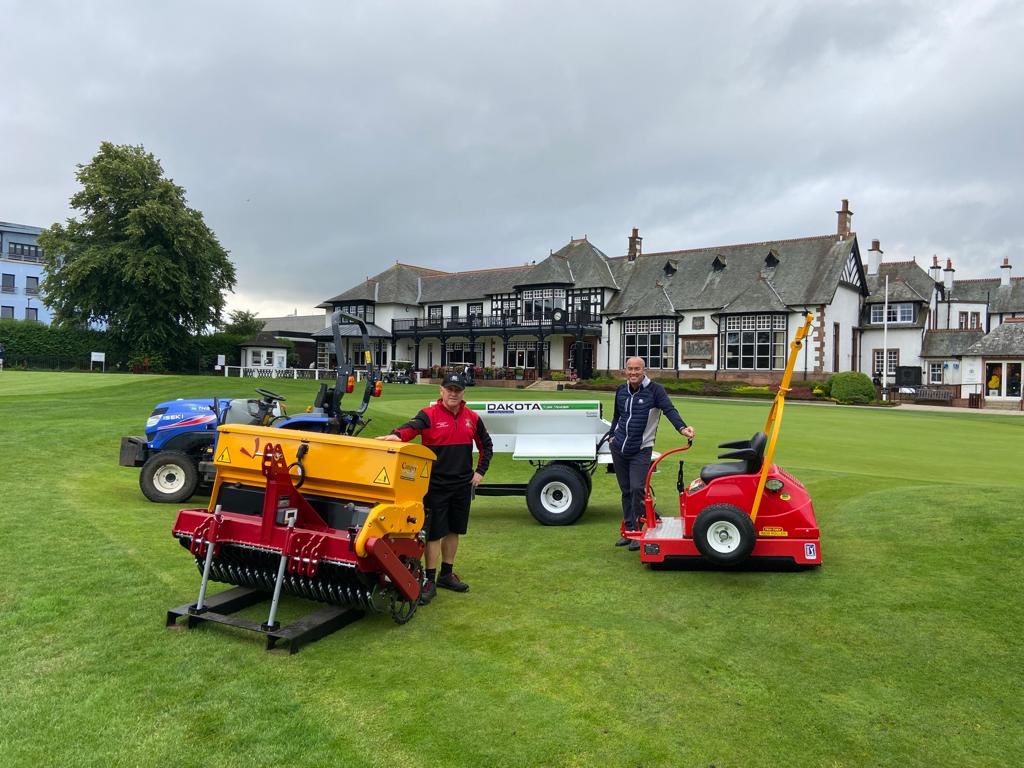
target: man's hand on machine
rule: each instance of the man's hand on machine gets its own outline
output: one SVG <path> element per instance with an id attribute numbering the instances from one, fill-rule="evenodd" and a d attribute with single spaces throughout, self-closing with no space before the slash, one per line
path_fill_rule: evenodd
<path id="1" fill-rule="evenodd" d="M 401 439 L 398 435 L 392 434 L 382 435 L 375 438 L 379 440 L 390 441 L 401 441 Z"/>
<path id="2" fill-rule="evenodd" d="M 483 479 L 483 475 L 475 471 L 471 480 L 471 484 L 474 490 L 479 486 Z"/>
<path id="3" fill-rule="evenodd" d="M 689 426 L 685 426 L 679 430 L 680 434 L 686 437 L 692 441 L 694 437 L 695 433 L 693 427 Z"/>

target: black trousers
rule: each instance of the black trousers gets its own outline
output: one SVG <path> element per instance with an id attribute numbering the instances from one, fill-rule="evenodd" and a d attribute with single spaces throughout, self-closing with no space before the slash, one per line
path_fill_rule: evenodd
<path id="1" fill-rule="evenodd" d="M 621 492 L 623 517 L 627 531 L 639 529 L 638 522 L 644 512 L 643 505 L 644 501 L 646 477 L 652 461 L 652 448 L 646 448 L 630 456 L 624 456 L 619 453 L 614 440 L 610 447 L 614 470 Z"/>

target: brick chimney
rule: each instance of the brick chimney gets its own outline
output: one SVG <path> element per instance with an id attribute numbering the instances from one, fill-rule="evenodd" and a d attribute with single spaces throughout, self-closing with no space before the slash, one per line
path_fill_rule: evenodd
<path id="1" fill-rule="evenodd" d="M 636 259 L 642 252 L 642 238 L 639 234 L 637 227 L 634 227 L 631 234 L 628 239 L 629 243 L 628 254 L 627 254 L 629 262 L 634 262 Z"/>
<path id="2" fill-rule="evenodd" d="M 952 265 L 951 259 L 947 259 L 947 263 L 944 272 L 944 285 L 947 298 L 950 296 L 952 290 L 955 270 Z"/>
<path id="3" fill-rule="evenodd" d="M 933 255 L 933 262 L 929 270 L 930 275 L 933 281 L 937 283 L 941 281 L 941 267 L 939 263 L 937 255 Z"/>
<path id="4" fill-rule="evenodd" d="M 849 208 L 849 204 L 847 199 L 842 199 L 841 204 L 841 209 L 835 212 L 838 214 L 837 234 L 842 238 L 846 237 L 850 234 L 852 217 L 853 213 Z"/>
<path id="5" fill-rule="evenodd" d="M 1008 257 L 1004 257 L 1001 267 L 1001 278 L 1000 287 L 1009 287 L 1012 268 L 1009 262 Z"/>
<path id="6" fill-rule="evenodd" d="M 871 248 L 868 252 L 868 260 L 867 275 L 877 275 L 882 257 L 883 252 L 880 248 L 880 241 L 877 239 L 873 239 Z"/>

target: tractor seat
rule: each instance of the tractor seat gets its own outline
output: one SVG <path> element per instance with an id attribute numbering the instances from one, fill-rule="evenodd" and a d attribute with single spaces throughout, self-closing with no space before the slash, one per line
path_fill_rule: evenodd
<path id="1" fill-rule="evenodd" d="M 765 432 L 758 432 L 749 440 L 734 441 L 720 444 L 718 448 L 728 448 L 732 450 L 719 455 L 719 459 L 740 459 L 732 462 L 707 464 L 701 469 L 700 478 L 706 483 L 723 477 L 758 473 L 762 468 L 767 439 Z"/>
<path id="2" fill-rule="evenodd" d="M 260 420 L 259 400 L 245 400 L 240 398 L 236 398 L 231 400 L 229 405 L 225 412 L 223 423 L 228 424 L 240 424 L 247 425 L 258 424 Z"/>

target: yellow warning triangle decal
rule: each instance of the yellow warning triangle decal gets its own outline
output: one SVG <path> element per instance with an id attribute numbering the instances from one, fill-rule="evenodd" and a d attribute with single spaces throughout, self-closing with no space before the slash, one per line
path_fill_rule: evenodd
<path id="1" fill-rule="evenodd" d="M 383 466 L 373 482 L 376 484 L 390 485 L 390 481 L 387 473 L 385 468 Z"/>
<path id="2" fill-rule="evenodd" d="M 226 445 L 217 457 L 216 461 L 219 463 L 226 463 L 230 464 L 231 462 L 229 451 Z"/>
<path id="3" fill-rule="evenodd" d="M 430 464 L 429 462 L 424 465 L 422 472 L 420 474 L 420 478 L 429 478 L 430 472 Z"/>

